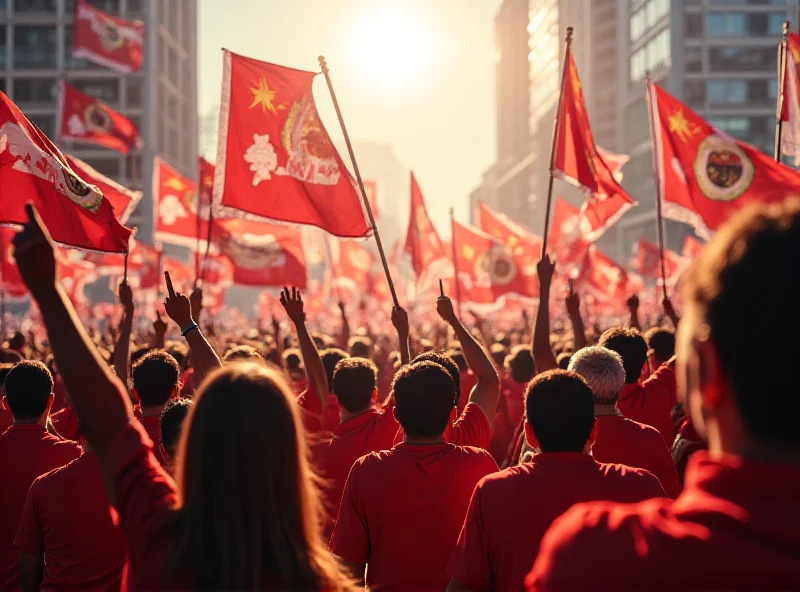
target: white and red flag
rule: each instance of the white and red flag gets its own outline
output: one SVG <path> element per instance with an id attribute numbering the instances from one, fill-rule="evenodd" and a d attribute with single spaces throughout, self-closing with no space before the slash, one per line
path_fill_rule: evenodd
<path id="1" fill-rule="evenodd" d="M 786 38 L 786 45 L 784 53 L 783 80 L 778 105 L 778 116 L 782 119 L 781 141 L 780 148 L 783 155 L 794 157 L 795 165 L 800 165 L 800 36 L 794 32 L 789 32 Z"/>
<path id="2" fill-rule="evenodd" d="M 65 155 L 67 162 L 76 174 L 89 184 L 98 187 L 111 204 L 118 221 L 124 224 L 128 219 L 135 209 L 142 197 L 142 192 L 128 189 L 120 184 L 99 172 L 85 162 L 69 154 Z"/>
<path id="3" fill-rule="evenodd" d="M 138 129 L 132 121 L 116 111 L 102 101 L 80 91 L 65 81 L 62 80 L 57 129 L 61 140 L 70 140 L 91 143 L 125 154 L 134 149 L 140 149 L 143 145 Z"/>
<path id="4" fill-rule="evenodd" d="M 123 74 L 128 74 L 140 70 L 143 58 L 143 48 L 144 26 L 141 21 L 132 22 L 110 15 L 94 6 L 85 0 L 74 0 L 72 43 L 72 53 L 74 57 L 87 59 Z"/>
<path id="5" fill-rule="evenodd" d="M 352 241 L 344 241 L 340 240 L 331 245 L 334 262 L 336 284 L 340 289 L 344 289 L 360 298 L 361 294 L 370 289 L 370 274 L 375 258 L 363 245 Z"/>
<path id="6" fill-rule="evenodd" d="M 561 197 L 556 197 L 554 201 L 550 232 L 548 238 L 548 252 L 555 255 L 556 260 L 562 265 L 574 266 L 582 264 L 584 256 L 590 244 L 585 238 L 580 229 L 581 221 L 581 211 Z"/>
<path id="7" fill-rule="evenodd" d="M 404 248 L 411 258 L 411 265 L 418 280 L 426 273 L 436 273 L 433 269 L 446 265 L 450 257 L 449 252 L 445 250 L 442 242 L 428 214 L 422 193 L 412 171 L 410 183 L 410 213 Z"/>
<path id="8" fill-rule="evenodd" d="M 637 274 L 629 273 L 594 245 L 590 245 L 586 252 L 581 270 L 578 276 L 578 285 L 582 291 L 592 296 L 595 301 L 610 304 L 619 310 L 624 310 L 627 298 L 632 294 L 638 293 L 644 286 L 642 279 Z"/>
<path id="9" fill-rule="evenodd" d="M 527 263 L 535 265 L 541 258 L 542 238 L 522 227 L 504 215 L 494 210 L 482 202 L 479 202 L 479 225 L 482 230 L 501 242 L 507 244 L 515 257 Z"/>
<path id="10" fill-rule="evenodd" d="M 641 238 L 634 244 L 634 254 L 631 263 L 631 268 L 643 277 L 660 280 L 662 278 L 661 267 L 661 251 L 658 245 L 652 243 L 642 238 Z M 682 258 L 672 250 L 664 248 L 664 269 L 667 285 L 675 285 L 682 270 Z"/>
<path id="11" fill-rule="evenodd" d="M 339 237 L 363 237 L 371 233 L 352 179 L 326 131 L 318 114 L 312 92 L 312 83 L 316 73 L 288 68 L 240 56 L 224 50 L 223 87 L 214 189 L 214 206 L 224 216 L 240 216 L 244 213 L 265 219 L 315 226 Z"/>
<path id="12" fill-rule="evenodd" d="M 701 255 L 705 244 L 693 236 L 689 235 L 685 239 L 682 247 L 681 256 L 685 259 L 692 261 Z"/>
<path id="13" fill-rule="evenodd" d="M 192 249 L 203 248 L 208 234 L 208 222 L 197 215 L 197 187 L 194 181 L 182 175 L 157 156 L 154 161 L 152 184 L 154 204 L 153 208 L 155 236 L 156 240 L 185 246 Z"/>

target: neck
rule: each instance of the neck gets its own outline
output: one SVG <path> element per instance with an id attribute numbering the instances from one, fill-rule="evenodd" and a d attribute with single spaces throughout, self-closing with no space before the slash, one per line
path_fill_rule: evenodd
<path id="1" fill-rule="evenodd" d="M 358 412 L 352 412 L 347 410 L 343 407 L 340 408 L 340 418 L 341 424 L 349 420 L 353 419 L 366 413 L 374 409 L 371 404 L 368 408 Z"/>
<path id="2" fill-rule="evenodd" d="M 22 419 L 14 418 L 14 425 L 39 425 L 46 428 L 47 422 L 48 414 L 44 414 L 44 415 L 38 418 L 30 419 Z"/>
<path id="3" fill-rule="evenodd" d="M 404 442 L 408 444 L 419 444 L 424 445 L 445 443 L 444 433 L 438 436 L 431 437 L 415 436 L 406 434 Z"/>
<path id="4" fill-rule="evenodd" d="M 164 405 L 158 406 L 146 406 L 142 405 L 141 410 L 142 408 L 142 417 L 155 416 L 160 416 L 164 408 Z"/>
<path id="5" fill-rule="evenodd" d="M 618 415 L 618 412 L 616 408 L 616 401 L 605 401 L 601 402 L 595 402 L 595 416 L 605 416 Z"/>

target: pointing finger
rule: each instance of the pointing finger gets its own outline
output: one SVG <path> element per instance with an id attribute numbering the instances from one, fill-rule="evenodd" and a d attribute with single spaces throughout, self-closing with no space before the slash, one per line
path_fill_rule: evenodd
<path id="1" fill-rule="evenodd" d="M 164 273 L 167 286 L 168 292 L 169 297 L 175 297 L 175 293 L 173 285 L 168 271 L 165 271 Z"/>

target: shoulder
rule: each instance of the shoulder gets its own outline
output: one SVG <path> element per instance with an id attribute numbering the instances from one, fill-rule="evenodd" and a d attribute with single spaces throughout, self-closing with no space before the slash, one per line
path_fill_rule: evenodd
<path id="1" fill-rule="evenodd" d="M 629 481 L 634 481 L 647 482 L 652 481 L 659 484 L 658 479 L 651 471 L 641 468 L 615 463 L 598 463 L 598 468 L 606 477 L 619 479 Z"/>
<path id="2" fill-rule="evenodd" d="M 498 471 L 496 463 L 490 453 L 484 449 L 475 446 L 450 444 L 453 450 L 453 454 L 458 456 L 465 462 L 493 466 L 493 472 Z"/>
<path id="3" fill-rule="evenodd" d="M 30 491 L 31 496 L 37 496 L 52 489 L 54 487 L 60 487 L 71 472 L 71 467 L 77 459 L 75 459 L 62 466 L 60 466 L 41 475 L 36 478 L 31 486 Z"/>
<path id="4" fill-rule="evenodd" d="M 380 467 L 384 466 L 388 463 L 391 463 L 395 455 L 393 449 L 386 450 L 371 452 L 357 459 L 354 463 L 351 471 L 369 471 L 376 470 Z"/>
<path id="5" fill-rule="evenodd" d="M 658 441 L 663 442 L 663 438 L 658 430 L 652 426 L 625 417 L 621 423 L 625 428 L 631 432 L 637 432 L 642 439 L 653 439 L 653 441 Z"/>
<path id="6" fill-rule="evenodd" d="M 47 433 L 48 438 L 47 439 L 48 443 L 52 445 L 53 449 L 59 453 L 69 457 L 76 458 L 81 455 L 82 450 L 81 446 L 77 443 L 71 440 L 69 440 Z"/>

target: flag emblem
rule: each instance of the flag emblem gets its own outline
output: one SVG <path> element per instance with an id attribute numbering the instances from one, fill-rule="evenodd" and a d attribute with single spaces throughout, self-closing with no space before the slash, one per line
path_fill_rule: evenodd
<path id="1" fill-rule="evenodd" d="M 713 134 L 703 140 L 699 146 L 694 168 L 699 187 L 704 196 L 715 201 L 733 201 L 748 189 L 753 179 L 754 169 L 752 162 L 746 154 L 735 142 L 719 135 Z"/>
<path id="2" fill-rule="evenodd" d="M 310 92 L 307 92 L 300 101 L 294 102 L 291 106 L 282 131 L 282 143 L 289 156 L 286 168 L 289 174 L 298 180 L 326 185 L 335 185 L 339 180 L 339 170 L 333 145 L 321 125 Z"/>
<path id="3" fill-rule="evenodd" d="M 84 121 L 88 130 L 95 133 L 104 133 L 110 131 L 112 124 L 111 118 L 105 109 L 97 103 L 92 103 L 85 108 L 84 115 Z"/>
<path id="4" fill-rule="evenodd" d="M 506 246 L 493 242 L 489 249 L 478 256 L 475 266 L 475 275 L 477 279 L 476 285 L 505 286 L 513 282 L 517 276 L 518 268 L 511 252 Z"/>
<path id="5" fill-rule="evenodd" d="M 116 23 L 112 21 L 103 21 L 98 19 L 95 23 L 94 31 L 98 36 L 102 46 L 107 51 L 112 51 L 121 48 L 125 42 L 124 36 L 122 36 Z"/>
<path id="6" fill-rule="evenodd" d="M 232 260 L 235 265 L 248 270 L 281 267 L 286 264 L 286 255 L 279 242 L 273 234 L 257 235 L 249 233 L 244 233 L 239 237 L 234 233 L 224 233 L 218 241 L 221 252 Z"/>

